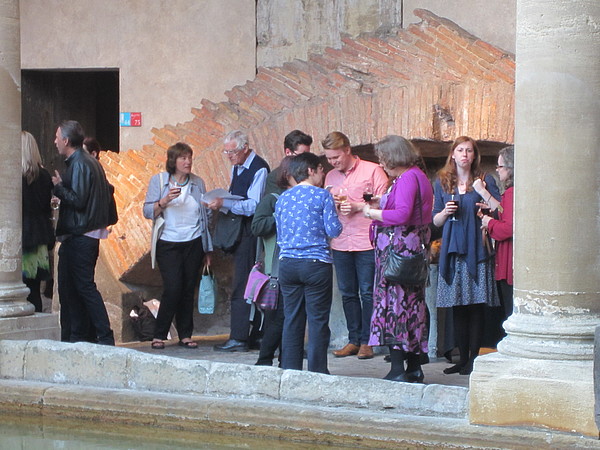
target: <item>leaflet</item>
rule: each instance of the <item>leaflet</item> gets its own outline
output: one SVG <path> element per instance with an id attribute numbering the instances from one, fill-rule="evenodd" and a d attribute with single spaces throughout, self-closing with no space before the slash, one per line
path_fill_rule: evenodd
<path id="1" fill-rule="evenodd" d="M 210 203 L 218 198 L 236 200 L 244 199 L 242 196 L 230 194 L 228 191 L 222 188 L 218 188 L 208 192 L 203 195 L 202 201 L 206 203 Z"/>

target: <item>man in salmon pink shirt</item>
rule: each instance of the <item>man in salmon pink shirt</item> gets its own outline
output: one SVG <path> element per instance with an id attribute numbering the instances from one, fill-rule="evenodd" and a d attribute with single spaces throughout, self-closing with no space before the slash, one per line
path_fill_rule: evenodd
<path id="1" fill-rule="evenodd" d="M 337 358 L 355 355 L 360 359 L 369 359 L 373 357 L 372 347 L 368 345 L 373 304 L 372 298 L 375 266 L 374 251 L 369 238 L 369 229 L 371 221 L 363 216 L 362 209 L 368 196 L 381 196 L 387 188 L 388 178 L 384 171 L 378 164 L 362 160 L 352 153 L 348 137 L 340 132 L 336 131 L 329 134 L 322 142 L 326 158 L 333 168 L 326 176 L 325 185 L 330 187 L 340 213 L 339 217 L 344 229 L 338 238 L 332 239 L 331 244 L 339 291 L 342 297 L 343 307 L 348 329 L 348 344 L 341 349 L 332 352 Z"/>

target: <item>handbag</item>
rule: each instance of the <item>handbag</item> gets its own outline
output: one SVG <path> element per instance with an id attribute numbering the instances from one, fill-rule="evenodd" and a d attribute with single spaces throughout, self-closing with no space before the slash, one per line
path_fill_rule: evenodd
<path id="1" fill-rule="evenodd" d="M 136 338 L 140 341 L 150 341 L 153 339 L 156 319 L 154 315 L 146 305 L 142 303 L 141 305 L 135 305 L 130 313 L 130 319 Z"/>
<path id="2" fill-rule="evenodd" d="M 213 273 L 209 265 L 204 265 L 199 285 L 198 294 L 198 312 L 201 314 L 213 314 L 214 312 L 216 300 L 216 285 Z"/>
<path id="3" fill-rule="evenodd" d="M 222 249 L 226 253 L 231 253 L 234 251 L 241 239 L 244 216 L 233 214 L 230 210 L 226 214 L 220 211 L 219 211 L 213 239 L 213 245 L 218 248 Z"/>
<path id="4" fill-rule="evenodd" d="M 257 261 L 251 270 L 249 275 L 244 294 L 245 301 L 252 306 L 250 314 L 249 320 L 253 321 L 257 309 L 261 314 L 261 323 L 259 329 L 261 329 L 264 321 L 264 311 L 277 310 L 279 297 L 278 264 L 278 258 L 279 252 L 275 251 L 273 255 L 271 276 L 264 273 L 263 264 L 260 260 L 260 256 L 257 256 Z M 256 255 L 262 255 L 262 240 L 259 236 L 257 244 L 259 248 Z"/>
<path id="5" fill-rule="evenodd" d="M 425 249 L 423 245 L 423 253 L 407 256 L 403 256 L 399 254 L 390 247 L 385 263 L 384 276 L 389 283 L 405 285 L 423 285 L 427 283 L 429 272 L 429 267 L 427 259 L 425 255 Z"/>
<path id="6" fill-rule="evenodd" d="M 427 258 L 425 246 L 422 245 L 423 252 L 408 256 L 404 256 L 395 251 L 393 247 L 393 242 L 395 231 L 390 236 L 389 250 L 386 257 L 384 267 L 384 277 L 390 284 L 413 285 L 423 285 L 427 283 L 429 275 L 429 266 Z M 420 185 L 417 177 L 418 189 L 418 205 L 422 223 L 422 215 Z"/>
<path id="7" fill-rule="evenodd" d="M 155 217 L 153 223 L 152 227 L 151 240 L 151 266 L 153 270 L 156 265 L 156 249 L 157 243 L 162 233 L 165 224 L 165 220 L 161 213 L 159 216 Z M 161 172 L 159 176 L 161 193 L 162 193 L 163 179 L 163 173 Z"/>

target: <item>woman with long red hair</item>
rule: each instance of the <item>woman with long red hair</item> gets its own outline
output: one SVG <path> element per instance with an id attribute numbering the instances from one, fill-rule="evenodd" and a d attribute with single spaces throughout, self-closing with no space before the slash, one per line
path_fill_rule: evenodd
<path id="1" fill-rule="evenodd" d="M 452 308 L 455 340 L 459 350 L 460 358 L 459 363 L 444 370 L 446 374 L 459 373 L 465 375 L 471 374 L 474 359 L 478 356 L 482 340 L 484 325 L 484 305 L 498 306 L 499 302 L 494 279 L 494 258 L 490 240 L 485 231 L 481 230 L 482 222 L 478 214 L 481 205 L 499 201 L 500 195 L 493 176 L 485 173 L 480 168 L 481 156 L 475 140 L 466 136 L 461 136 L 454 141 L 445 165 L 439 172 L 434 188 L 433 224 L 442 229 L 442 244 L 440 252 L 437 303 L 438 307 Z"/>

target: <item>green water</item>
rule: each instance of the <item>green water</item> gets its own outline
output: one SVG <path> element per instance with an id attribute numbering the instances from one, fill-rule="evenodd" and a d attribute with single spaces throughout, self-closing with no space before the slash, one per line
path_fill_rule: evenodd
<path id="1" fill-rule="evenodd" d="M 108 450 L 139 449 L 149 450 L 158 449 L 178 450 L 183 449 L 287 449 L 291 450 L 310 449 L 332 449 L 327 445 L 320 445 L 316 443 L 300 443 L 271 439 L 263 439 L 253 436 L 247 436 L 242 434 L 232 435 L 219 434 L 201 431 L 197 432 L 167 430 L 150 426 L 140 426 L 132 427 L 102 424 L 89 421 L 50 419 L 38 417 L 19 418 L 0 416 L 0 449 L 5 450 L 22 449 L 26 450 L 51 449 L 79 450 L 104 449 Z"/>

